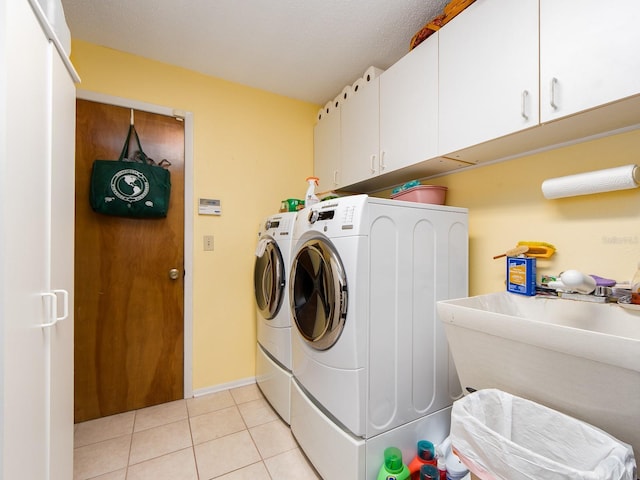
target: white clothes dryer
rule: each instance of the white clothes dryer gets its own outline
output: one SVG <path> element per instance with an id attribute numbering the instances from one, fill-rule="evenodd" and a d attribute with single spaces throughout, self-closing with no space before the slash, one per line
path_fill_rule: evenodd
<path id="1" fill-rule="evenodd" d="M 291 320 L 288 296 L 288 279 L 291 257 L 292 232 L 297 212 L 285 212 L 265 218 L 258 233 L 259 238 L 255 253 L 254 278 L 254 294 L 256 305 L 257 335 L 256 364 L 256 382 L 271 405 L 286 422 L 290 423 L 290 399 L 292 358 L 291 357 Z"/>
<path id="2" fill-rule="evenodd" d="M 362 194 L 321 202 L 299 212 L 293 230 L 294 244 L 289 287 L 292 321 L 293 376 L 291 426 L 295 437 L 320 474 L 333 480 L 375 478 L 386 446 L 395 445 L 414 455 L 417 439 L 441 441 L 448 432 L 449 410 L 454 400 L 462 395 L 442 325 L 437 319 L 435 307 L 437 300 L 467 296 L 468 286 L 468 222 L 466 209 L 374 198 Z M 422 431 L 429 427 L 431 437 Z"/>

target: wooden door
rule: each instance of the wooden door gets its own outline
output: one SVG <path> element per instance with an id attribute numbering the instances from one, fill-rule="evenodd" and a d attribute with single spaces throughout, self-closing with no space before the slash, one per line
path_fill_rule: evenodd
<path id="1" fill-rule="evenodd" d="M 136 219 L 106 216 L 92 212 L 89 203 L 89 186 L 92 164 L 95 159 L 117 159 L 127 134 L 130 122 L 130 109 L 78 99 L 76 121 L 76 163 L 75 344 L 75 421 L 79 422 L 183 398 L 183 353 L 184 331 L 183 308 L 184 182 L 184 127 L 182 122 L 172 117 L 139 111 L 134 112 L 136 129 L 145 153 L 157 162 L 167 158 L 171 163 L 171 193 L 168 216 L 161 219 Z M 170 279 L 170 269 L 179 270 L 178 278 Z"/>

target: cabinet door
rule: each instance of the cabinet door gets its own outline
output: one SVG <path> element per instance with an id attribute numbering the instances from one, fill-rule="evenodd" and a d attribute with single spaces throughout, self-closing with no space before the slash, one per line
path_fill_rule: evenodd
<path id="1" fill-rule="evenodd" d="M 438 33 L 436 33 L 402 58 L 380 76 L 380 173 L 396 170 L 437 156 L 438 130 Z"/>
<path id="2" fill-rule="evenodd" d="M 50 406 L 51 430 L 50 480 L 65 480 L 73 477 L 74 380 L 74 321 L 73 317 L 74 267 L 75 154 L 75 112 L 76 92 L 74 83 L 54 46 L 50 43 L 52 53 L 51 124 L 51 184 L 50 191 L 51 225 L 51 288 L 59 291 L 59 318 L 67 311 L 67 318 L 56 323 L 50 333 L 51 346 L 50 375 L 51 402 Z"/>
<path id="3" fill-rule="evenodd" d="M 341 105 L 341 117 L 342 129 L 341 141 L 342 157 L 341 170 L 342 178 L 340 183 L 345 186 L 366 180 L 380 173 L 379 140 L 379 76 L 363 87 Z"/>
<path id="4" fill-rule="evenodd" d="M 0 308 L 2 319 L 0 342 L 2 407 L 0 411 L 3 441 L 1 442 L 0 477 L 7 479 L 48 479 L 48 406 L 47 367 L 50 329 L 40 328 L 49 318 L 47 311 L 52 299 L 41 294 L 49 291 L 49 200 L 50 172 L 48 143 L 50 139 L 49 132 L 49 43 L 27 1 L 8 1 L 0 8 L 5 15 L 0 15 L 1 22 L 0 59 L 3 68 L 0 98 L 2 113 L 0 140 L 0 244 L 2 249 L 0 253 Z"/>
<path id="5" fill-rule="evenodd" d="M 538 90 L 538 0 L 478 0 L 439 31 L 439 83 L 440 95 L 439 118 L 439 151 L 443 155 L 537 125 L 539 117 L 538 110 L 539 99 Z"/>
<path id="6" fill-rule="evenodd" d="M 319 178 L 318 192 L 324 192 L 336 189 L 339 185 L 341 150 L 340 142 L 341 114 L 340 107 L 329 112 L 325 112 L 314 128 L 314 175 Z"/>
<path id="7" fill-rule="evenodd" d="M 541 121 L 545 122 L 640 93 L 640 56 L 637 49 L 640 44 L 640 2 L 636 0 L 618 0 L 608 3 L 606 9 L 600 0 L 540 0 L 540 41 Z"/>

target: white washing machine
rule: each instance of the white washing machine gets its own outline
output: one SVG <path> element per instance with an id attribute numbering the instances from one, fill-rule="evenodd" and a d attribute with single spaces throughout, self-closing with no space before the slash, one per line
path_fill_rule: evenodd
<path id="1" fill-rule="evenodd" d="M 289 306 L 288 279 L 291 257 L 292 232 L 297 212 L 285 212 L 266 218 L 259 230 L 254 269 L 254 294 L 256 303 L 257 323 L 256 379 L 258 385 L 271 405 L 286 422 L 290 424 L 290 405 L 292 356 L 291 351 L 291 318 Z"/>
<path id="2" fill-rule="evenodd" d="M 293 375 L 291 426 L 295 437 L 320 474 L 327 480 L 346 480 L 375 479 L 383 458 L 384 448 L 393 445 L 402 449 L 407 463 L 415 456 L 417 440 L 441 441 L 448 435 L 451 403 L 462 394 L 443 329 L 435 314 L 437 300 L 467 296 L 468 286 L 468 217 L 466 209 L 374 198 L 362 194 L 322 202 L 300 211 L 295 222 L 289 292 L 293 324 L 292 335 Z"/>

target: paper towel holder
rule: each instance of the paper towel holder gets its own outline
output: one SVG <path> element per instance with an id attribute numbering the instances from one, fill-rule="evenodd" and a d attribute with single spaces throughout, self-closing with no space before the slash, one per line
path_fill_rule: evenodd
<path id="1" fill-rule="evenodd" d="M 562 198 L 636 188 L 640 185 L 640 166 L 633 164 L 623 166 L 561 177 L 553 178 L 543 181 L 541 188 L 543 194 L 545 198 L 550 199 Z"/>

